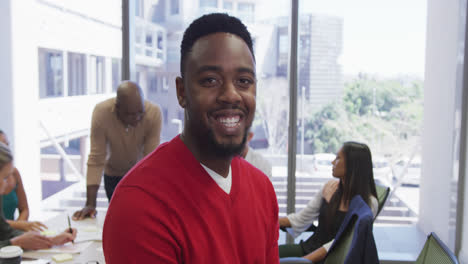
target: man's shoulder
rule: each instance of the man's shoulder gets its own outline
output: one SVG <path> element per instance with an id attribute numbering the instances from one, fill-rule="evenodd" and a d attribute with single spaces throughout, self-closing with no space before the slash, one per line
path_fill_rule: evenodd
<path id="1" fill-rule="evenodd" d="M 172 151 L 171 142 L 164 142 L 157 147 L 156 150 L 149 154 L 143 159 L 134 166 L 129 172 L 126 177 L 127 183 L 131 183 L 138 182 L 145 177 L 151 177 L 151 175 L 158 175 L 158 177 L 162 176 L 159 172 L 165 171 L 166 167 L 170 167 L 174 160 L 171 163 Z"/>
<path id="2" fill-rule="evenodd" d="M 147 100 L 143 101 L 145 102 L 145 112 L 150 113 L 158 113 L 160 112 L 160 108 L 157 104 Z"/>
<path id="3" fill-rule="evenodd" d="M 111 97 L 111 98 L 106 99 L 96 104 L 95 109 L 112 109 L 115 105 L 116 98 L 115 97 Z"/>
<path id="4" fill-rule="evenodd" d="M 107 120 L 109 116 L 111 116 L 113 112 L 115 105 L 115 97 L 112 97 L 100 102 L 95 105 L 93 112 L 93 119 L 96 120 Z"/>
<path id="5" fill-rule="evenodd" d="M 120 184 L 124 187 L 136 187 L 141 190 L 149 193 L 153 193 L 161 191 L 173 191 L 177 189 L 183 189 L 188 179 L 193 176 L 190 172 L 190 169 L 194 166 L 191 162 L 186 162 L 182 157 L 182 161 L 179 157 L 187 154 L 180 150 L 179 142 L 173 139 L 171 141 L 162 143 L 157 149 L 148 155 L 136 165 L 132 169 L 125 177 Z"/>
<path id="6" fill-rule="evenodd" d="M 142 174 L 166 171 L 172 168 L 177 168 L 180 166 L 174 165 L 179 163 L 177 158 L 180 154 L 180 148 L 179 143 L 175 138 L 170 141 L 166 142 L 160 144 L 154 151 L 149 154 L 138 163 L 134 167 L 128 174 L 137 174 L 144 173 Z"/>

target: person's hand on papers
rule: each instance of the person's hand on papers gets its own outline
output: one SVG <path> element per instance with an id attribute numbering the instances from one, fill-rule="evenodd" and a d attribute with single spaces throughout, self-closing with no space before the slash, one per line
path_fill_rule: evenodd
<path id="1" fill-rule="evenodd" d="M 86 205 L 84 208 L 74 213 L 72 219 L 76 221 L 77 220 L 82 220 L 88 217 L 95 218 L 97 212 L 95 207 L 94 206 Z"/>
<path id="2" fill-rule="evenodd" d="M 19 236 L 15 237 L 10 240 L 11 244 L 14 245 L 19 246 L 25 250 L 35 250 L 49 248 L 53 245 L 52 240 L 52 239 L 47 237 L 40 234 L 36 231 L 30 231 Z"/>
<path id="3" fill-rule="evenodd" d="M 43 231 L 47 229 L 47 226 L 44 224 L 38 221 L 31 221 L 17 220 L 15 226 L 13 226 L 17 229 L 23 230 L 26 231 Z"/>
<path id="4" fill-rule="evenodd" d="M 52 244 L 55 245 L 62 245 L 66 243 L 71 242 L 76 238 L 77 233 L 77 229 L 73 228 L 71 234 L 68 228 L 66 230 L 58 235 L 51 238 Z"/>

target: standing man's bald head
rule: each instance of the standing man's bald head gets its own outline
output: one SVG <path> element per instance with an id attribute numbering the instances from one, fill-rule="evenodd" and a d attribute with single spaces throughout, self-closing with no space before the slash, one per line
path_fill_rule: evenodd
<path id="1" fill-rule="evenodd" d="M 116 105 L 117 115 L 124 125 L 128 127 L 129 126 L 135 127 L 142 119 L 145 111 L 144 108 L 144 98 L 142 90 L 138 84 L 134 82 L 130 81 L 124 81 L 118 86 L 117 90 Z"/>

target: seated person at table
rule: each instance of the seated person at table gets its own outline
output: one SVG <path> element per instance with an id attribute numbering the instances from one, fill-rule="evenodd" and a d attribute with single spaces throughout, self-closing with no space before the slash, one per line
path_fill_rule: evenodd
<path id="1" fill-rule="evenodd" d="M 15 166 L 12 175 L 8 179 L 8 184 L 6 187 L 5 193 L 3 196 L 3 212 L 6 220 L 11 227 L 25 231 L 41 231 L 47 228 L 43 223 L 36 221 L 28 221 L 29 215 L 29 209 L 26 194 L 23 186 L 21 177 L 19 172 Z M 2 142 L 8 146 L 9 144 L 6 134 L 0 129 L 0 142 Z M 14 214 L 17 208 L 19 212 L 19 216 L 15 221 Z"/>
<path id="2" fill-rule="evenodd" d="M 303 210 L 297 213 L 290 214 L 286 217 L 280 217 L 279 222 L 281 227 L 293 227 L 295 237 L 306 230 L 314 221 L 318 219 L 318 226 L 312 236 L 305 241 L 301 240 L 300 244 L 280 245 L 279 248 L 280 258 L 287 257 L 304 257 L 317 263 L 325 257 L 342 222 L 346 214 L 351 199 L 356 195 L 360 195 L 373 211 L 374 218 L 377 212 L 378 204 L 376 190 L 373 174 L 371 153 L 367 145 L 354 142 L 345 142 L 337 154 L 335 159 L 332 163 L 333 167 L 332 171 L 333 177 L 338 178 L 329 180 Z"/>
<path id="3" fill-rule="evenodd" d="M 0 248 L 9 245 L 14 245 L 19 246 L 25 250 L 33 250 L 49 248 L 55 245 L 62 245 L 75 239 L 76 238 L 77 230 L 73 228 L 71 233 L 67 230 L 53 237 L 47 237 L 42 235 L 36 231 L 23 232 L 23 231 L 13 228 L 6 222 L 2 213 L 0 216 Z M 12 154 L 8 146 L 1 142 L 0 143 L 0 208 L 2 205 L 2 195 L 4 194 L 8 179 L 12 174 L 14 170 Z"/>

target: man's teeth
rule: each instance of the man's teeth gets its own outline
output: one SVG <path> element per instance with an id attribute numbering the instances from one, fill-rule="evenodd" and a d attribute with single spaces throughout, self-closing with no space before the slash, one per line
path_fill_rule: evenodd
<path id="1" fill-rule="evenodd" d="M 228 127 L 233 127 L 237 125 L 240 119 L 240 117 L 239 116 L 236 116 L 232 117 L 222 117 L 217 120 L 222 123 L 224 125 Z"/>

